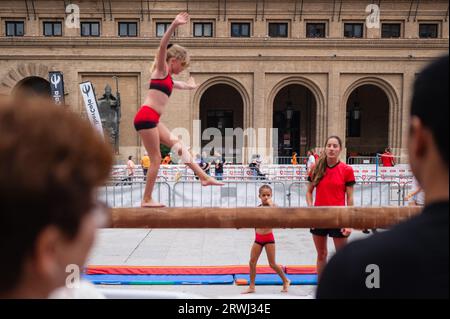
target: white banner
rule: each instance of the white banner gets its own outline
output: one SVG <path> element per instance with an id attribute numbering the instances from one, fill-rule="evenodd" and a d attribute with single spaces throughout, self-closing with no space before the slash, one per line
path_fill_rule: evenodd
<path id="1" fill-rule="evenodd" d="M 89 119 L 92 124 L 102 137 L 104 137 L 101 119 L 99 114 L 97 102 L 95 93 L 94 88 L 91 82 L 87 81 L 80 84 L 80 90 L 81 90 L 84 102 Z"/>

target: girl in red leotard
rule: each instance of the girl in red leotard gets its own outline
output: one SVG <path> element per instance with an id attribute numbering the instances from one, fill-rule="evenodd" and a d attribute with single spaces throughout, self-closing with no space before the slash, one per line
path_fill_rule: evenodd
<path id="1" fill-rule="evenodd" d="M 255 241 L 251 250 L 251 256 L 249 264 L 250 266 L 250 284 L 248 289 L 243 292 L 243 294 L 254 293 L 255 289 L 256 271 L 257 262 L 264 248 L 265 248 L 270 267 L 280 276 L 283 282 L 283 288 L 281 292 L 288 292 L 288 290 L 290 283 L 282 269 L 277 264 L 275 260 L 275 242 L 272 229 L 268 228 L 255 228 Z M 275 207 L 272 201 L 272 190 L 270 186 L 264 185 L 259 190 L 259 197 L 261 200 L 261 206 L 270 207 Z"/>
<path id="2" fill-rule="evenodd" d="M 171 36 L 177 27 L 188 23 L 190 16 L 186 13 L 179 13 L 162 38 L 160 44 L 151 72 L 151 79 L 149 85 L 149 90 L 144 103 L 136 115 L 134 121 L 134 125 L 153 163 L 148 171 L 146 184 L 141 205 L 143 207 L 161 207 L 165 206 L 157 202 L 152 199 L 152 193 L 159 169 L 161 161 L 160 145 L 161 143 L 171 148 L 199 177 L 203 186 L 215 185 L 220 186 L 224 185 L 213 178 L 205 174 L 201 168 L 193 162 L 190 154 L 177 137 L 173 136 L 165 125 L 159 121 L 161 115 L 164 113 L 173 89 L 189 90 L 193 90 L 197 88 L 194 79 L 190 78 L 188 82 L 173 81 L 172 76 L 173 74 L 177 75 L 186 69 L 189 64 L 189 55 L 184 47 L 177 45 L 169 45 L 169 41 Z"/>

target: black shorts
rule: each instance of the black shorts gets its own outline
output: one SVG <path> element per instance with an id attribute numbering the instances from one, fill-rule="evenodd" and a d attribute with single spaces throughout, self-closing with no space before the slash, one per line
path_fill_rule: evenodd
<path id="1" fill-rule="evenodd" d="M 327 229 L 313 228 L 315 229 L 310 229 L 310 232 L 314 235 L 323 237 L 327 237 L 328 236 L 334 238 L 346 238 L 349 236 L 344 236 L 341 231 L 341 228 L 335 229 Z"/>

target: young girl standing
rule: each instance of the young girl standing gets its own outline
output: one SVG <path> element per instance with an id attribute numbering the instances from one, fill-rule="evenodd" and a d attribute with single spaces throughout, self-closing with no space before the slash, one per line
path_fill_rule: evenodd
<path id="1" fill-rule="evenodd" d="M 283 288 L 281 292 L 288 292 L 288 290 L 290 283 L 282 269 L 277 264 L 275 260 L 275 242 L 272 229 L 268 228 L 255 228 L 255 241 L 252 247 L 249 265 L 250 265 L 250 284 L 248 289 L 243 292 L 243 294 L 254 293 L 255 291 L 255 284 L 257 267 L 257 262 L 264 248 L 265 248 L 270 267 L 280 276 L 283 282 Z M 260 207 L 275 207 L 272 201 L 272 190 L 270 186 L 264 185 L 259 190 L 259 197 L 261 201 Z"/>

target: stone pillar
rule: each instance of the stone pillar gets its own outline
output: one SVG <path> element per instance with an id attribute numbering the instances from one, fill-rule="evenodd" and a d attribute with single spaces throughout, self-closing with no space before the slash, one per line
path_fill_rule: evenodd
<path id="1" fill-rule="evenodd" d="M 25 34 L 24 35 L 28 37 L 31 36 L 43 36 L 43 20 L 42 20 L 38 18 L 35 20 L 32 16 L 29 20 L 27 19 L 24 20 L 24 30 Z M 12 19 L 13 22 L 16 19 Z M 1 22 L 4 23 L 6 22 Z"/>
<path id="2" fill-rule="evenodd" d="M 268 36 L 266 28 L 266 21 L 261 21 L 261 19 L 259 17 L 254 23 L 254 37 L 260 38 Z"/>
<path id="3" fill-rule="evenodd" d="M 330 20 L 328 27 L 328 37 L 331 38 L 342 38 L 343 36 L 343 30 L 342 32 L 343 23 L 342 21 L 338 21 L 336 17 L 333 22 L 333 20 Z"/>
<path id="4" fill-rule="evenodd" d="M 323 135 L 320 137 L 323 139 L 318 141 L 322 144 L 326 141 L 324 139 L 329 135 L 337 135 L 344 139 L 345 135 L 345 102 L 341 106 L 340 95 L 339 80 L 340 76 L 339 72 L 333 68 L 329 73 L 328 84 L 328 108 L 324 110 L 325 114 L 323 114 L 327 119 L 327 126 L 325 130 Z M 319 132 L 323 129 L 319 128 Z"/>
<path id="5" fill-rule="evenodd" d="M 326 138 L 331 135 L 337 135 L 342 139 L 343 147 L 341 158 L 345 160 L 346 154 L 346 101 L 341 101 L 340 86 L 340 73 L 334 66 L 330 71 L 328 81 L 328 108 L 324 108 L 323 112 L 325 113 L 319 116 L 326 116 L 327 120 L 327 126 L 324 131 L 322 128 L 318 127 L 318 132 L 323 132 L 317 142 L 319 147 L 323 147 Z"/>
<path id="6" fill-rule="evenodd" d="M 270 129 L 273 125 L 271 116 L 273 113 L 272 105 L 266 104 L 266 91 L 265 72 L 262 61 L 260 62 L 253 75 L 254 84 L 252 103 L 250 101 L 249 110 L 245 110 L 249 117 L 247 124 L 251 127 L 257 129 L 257 142 L 259 142 L 260 138 L 258 134 L 258 129 L 263 129 L 266 134 L 265 145 L 261 145 L 258 143 L 257 147 L 264 147 L 269 150 L 272 146 L 272 140 L 270 134 Z M 267 155 L 271 152 L 264 152 L 267 154 L 262 154 L 265 160 L 271 163 L 272 159 Z M 247 157 L 246 161 L 249 161 Z"/>
<path id="7" fill-rule="evenodd" d="M 442 30 L 441 28 L 441 34 L 443 39 L 449 39 L 449 25 L 448 18 L 446 21 L 445 19 L 441 26 Z"/>
<path id="8" fill-rule="evenodd" d="M 228 27 L 228 23 L 227 21 L 223 21 L 223 16 L 221 16 L 221 18 L 216 20 L 216 27 L 214 31 L 214 36 L 217 37 L 228 37 L 229 35 Z"/>
<path id="9" fill-rule="evenodd" d="M 151 38 L 156 36 L 156 29 L 155 31 L 156 23 L 154 27 L 153 25 L 154 25 L 153 21 L 148 21 L 146 15 L 144 15 L 144 19 L 140 21 L 140 37 L 145 38 Z"/>
<path id="10" fill-rule="evenodd" d="M 402 119 L 398 125 L 401 125 L 401 138 L 399 142 L 396 146 L 399 149 L 394 150 L 397 155 L 401 156 L 401 163 L 408 163 L 408 153 L 407 146 L 408 142 L 409 128 L 410 108 L 412 100 L 413 94 L 413 87 L 415 78 L 415 74 L 413 70 L 409 70 L 404 73 L 403 78 L 402 96 L 401 113 Z"/>
<path id="11" fill-rule="evenodd" d="M 118 36 L 118 27 L 116 27 L 117 21 L 110 21 L 108 17 L 106 20 L 102 20 L 101 23 L 100 32 L 101 30 L 101 35 L 107 37 L 114 37 Z"/>
<path id="12" fill-rule="evenodd" d="M 366 36 L 368 39 L 377 39 L 381 38 L 381 21 L 379 27 L 380 28 L 367 28 L 367 24 L 365 22 L 365 26 Z"/>
<path id="13" fill-rule="evenodd" d="M 305 28 L 304 25 L 305 25 L 304 21 L 300 21 L 298 18 L 294 21 L 292 21 L 292 28 L 291 32 L 292 38 L 299 39 L 305 38 L 306 36 Z"/>
<path id="14" fill-rule="evenodd" d="M 419 37 L 419 24 L 416 20 L 416 22 L 412 21 L 415 20 L 411 18 L 409 22 L 405 22 L 404 27 L 404 35 L 405 39 L 418 39 Z"/>

